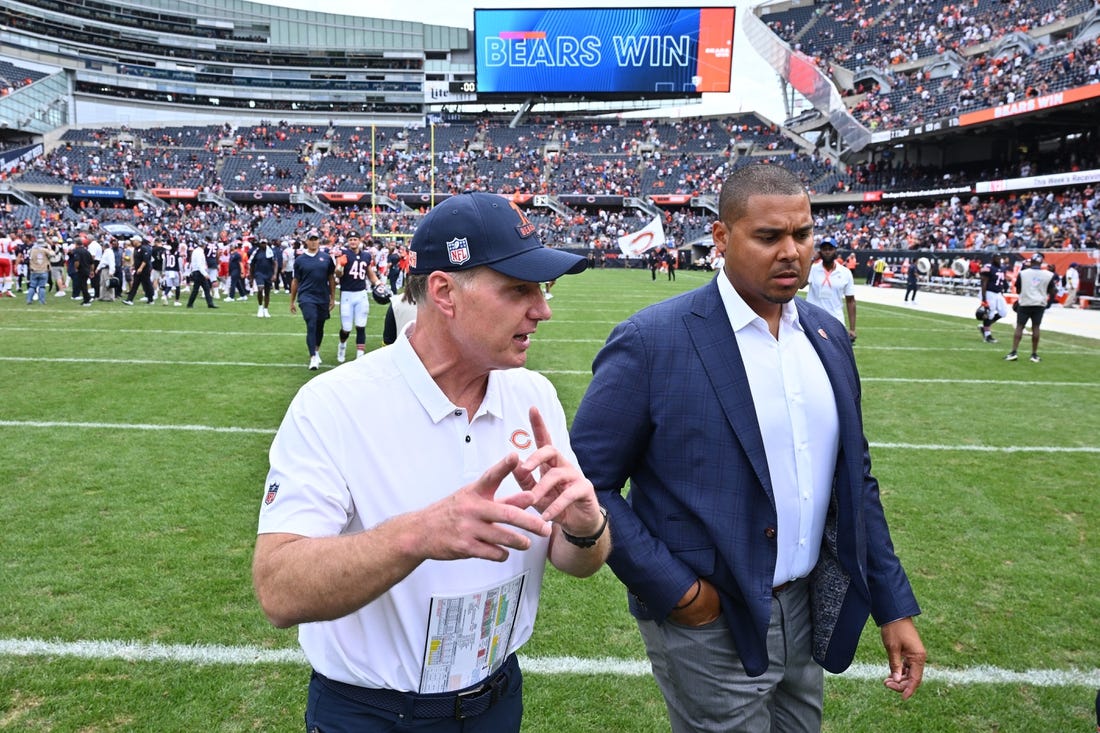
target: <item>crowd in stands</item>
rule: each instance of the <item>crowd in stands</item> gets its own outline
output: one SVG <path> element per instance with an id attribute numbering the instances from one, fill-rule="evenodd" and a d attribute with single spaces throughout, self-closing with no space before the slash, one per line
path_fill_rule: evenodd
<path id="1" fill-rule="evenodd" d="M 915 125 L 968 111 L 1003 105 L 1100 81 L 1100 56 L 1095 39 L 1077 43 L 1069 34 L 1045 45 L 1031 40 L 998 48 L 997 41 L 1015 34 L 1027 34 L 1069 21 L 1080 20 L 1097 5 L 1093 0 L 1041 0 L 1037 2 L 993 0 L 953 3 L 924 0 L 903 3 L 863 0 L 834 0 L 770 15 L 766 19 L 770 28 L 794 48 L 808 55 L 826 74 L 839 66 L 856 72 L 865 67 L 877 68 L 886 78 L 886 86 L 866 79 L 846 92 L 851 113 L 870 130 Z M 955 68 L 934 78 L 927 64 L 951 52 Z"/>
<path id="2" fill-rule="evenodd" d="M 808 151 L 754 113 L 725 117 L 670 120 L 621 120 L 617 122 L 547 118 L 512 128 L 503 120 L 489 118 L 426 128 L 361 128 L 332 125 L 297 125 L 275 122 L 237 129 L 230 125 L 84 129 L 67 130 L 59 147 L 0 176 L 22 184 L 100 185 L 130 188 L 187 188 L 213 191 L 374 192 L 383 196 L 478 190 L 515 194 L 650 196 L 711 194 L 732 168 L 753 161 L 777 161 L 799 173 L 811 194 L 925 189 L 984 180 L 1100 167 L 1100 150 L 1094 136 L 1079 136 L 1054 150 L 1030 151 L 1013 161 L 921 166 L 893 157 L 893 149 L 883 150 L 876 158 L 841 167 L 812 150 Z"/>
<path id="3" fill-rule="evenodd" d="M 1100 167 L 1100 150 L 1091 135 L 998 167 L 989 162 L 947 167 L 893 163 L 888 150 L 879 159 L 842 169 L 816 154 L 799 149 L 794 141 L 754 112 L 723 117 L 658 120 L 535 118 L 512 128 L 506 119 L 482 116 L 427 128 L 368 127 L 294 124 L 284 121 L 237 127 L 232 124 L 138 128 L 69 129 L 58 147 L 4 175 L 15 185 L 53 184 L 254 193 L 262 201 L 234 208 L 196 203 L 193 197 L 169 198 L 167 205 L 131 204 L 116 207 L 85 199 L 72 206 L 47 197 L 39 207 L 9 204 L 0 215 L 0 224 L 26 231 L 55 227 L 66 237 L 81 227 L 121 221 L 141 229 L 221 238 L 250 234 L 275 239 L 299 237 L 308 228 L 330 229 L 336 238 L 349 224 L 396 242 L 413 231 L 427 193 L 451 194 L 474 189 L 506 194 L 538 195 L 658 199 L 667 236 L 679 245 L 707 238 L 720 184 L 734 167 L 763 160 L 795 169 L 813 194 L 874 190 L 922 190 L 1002 178 Z M 1006 249 L 1034 246 L 1059 248 L 1097 245 L 1096 193 L 1089 187 L 1063 191 L 888 205 L 867 203 L 833 209 L 819 205 L 818 231 L 845 248 Z M 614 250 L 617 237 L 641 229 L 654 215 L 621 201 L 572 202 L 566 207 L 529 209 L 548 243 Z M 263 202 L 263 192 L 374 192 L 389 203 L 373 211 L 343 204 L 333 211 Z M 679 195 L 676 202 L 660 201 L 660 196 Z"/>
<path id="4" fill-rule="evenodd" d="M 1100 197 L 1092 185 L 1074 188 L 988 197 L 951 198 L 926 202 L 815 207 L 815 234 L 832 239 L 842 249 L 996 250 L 1096 248 L 1100 242 Z M 301 239 L 311 228 L 324 232 L 327 238 L 338 243 L 352 227 L 371 234 L 375 240 L 395 246 L 409 237 L 427 207 L 400 211 L 349 206 L 322 213 L 299 206 L 272 203 L 233 208 L 177 201 L 161 208 L 144 203 L 108 207 L 87 201 L 73 209 L 65 198 L 43 199 L 39 206 L 8 204 L 0 208 L 0 231 L 28 237 L 59 237 L 67 242 L 84 233 L 105 232 L 105 225 L 127 224 L 148 235 L 192 243 L 209 240 L 225 243 L 262 237 L 276 241 Z M 592 206 L 568 215 L 531 207 L 527 213 L 544 240 L 552 245 L 617 252 L 617 238 L 645 227 L 652 217 L 639 209 Z M 667 239 L 677 246 L 708 239 L 714 212 L 685 205 L 664 208 L 660 214 Z"/>
<path id="5" fill-rule="evenodd" d="M 921 69 L 889 75 L 891 89 L 887 91 L 877 84 L 872 85 L 850 109 L 858 120 L 870 129 L 888 129 L 906 125 L 914 125 L 970 111 L 1011 104 L 1100 81 L 1100 49 L 1095 42 L 1072 47 L 1068 41 L 1061 41 L 1042 54 L 1028 55 L 1018 52 L 1009 56 L 993 57 L 986 55 L 976 58 L 953 75 L 931 80 Z"/>
<path id="6" fill-rule="evenodd" d="M 860 0 L 832 0 L 816 3 L 809 14 L 802 10 L 768 16 L 769 25 L 774 32 L 811 57 L 853 68 L 865 65 L 885 66 L 931 58 L 950 50 L 966 55 L 974 52 L 975 48 L 1014 32 L 1027 33 L 1085 14 L 1095 6 L 1092 0 L 1040 0 L 1033 2 L 1018 0 L 971 0 L 967 2 L 946 3 L 935 0 L 912 0 L 906 3 Z"/>
<path id="7" fill-rule="evenodd" d="M 0 97 L 5 96 L 42 78 L 47 75 L 36 71 L 16 65 L 4 60 L 0 60 Z"/>
<path id="8" fill-rule="evenodd" d="M 712 190 L 731 167 L 753 160 L 781 160 L 799 172 L 811 192 L 828 193 L 844 189 L 856 180 L 813 151 L 807 153 L 765 119 L 751 113 L 727 117 L 672 120 L 581 121 L 556 119 L 537 120 L 514 129 L 501 119 L 428 128 L 300 126 L 282 122 L 237 129 L 230 126 L 70 129 L 61 138 L 62 145 L 0 177 L 27 184 L 96 185 L 136 188 L 181 187 L 214 191 L 375 192 L 385 194 L 487 190 L 503 193 L 596 194 L 626 196 L 689 195 Z"/>
<path id="9" fill-rule="evenodd" d="M 957 196 L 927 204 L 889 205 L 875 204 L 853 205 L 842 211 L 822 211 L 817 215 L 816 232 L 833 239 L 840 248 L 854 249 L 987 250 L 1015 251 L 1021 249 L 1079 249 L 1096 247 L 1100 241 L 1100 200 L 1093 186 L 1024 193 L 985 198 L 974 196 L 964 200 Z"/>
<path id="10" fill-rule="evenodd" d="M 909 126 L 974 110 L 1008 104 L 1100 81 L 1100 52 L 1097 39 L 1076 42 L 1073 27 L 1098 5 L 1096 0 L 974 0 L 952 3 L 922 0 L 901 3 L 890 0 L 821 0 L 765 16 L 765 21 L 779 37 L 814 60 L 827 73 L 840 66 L 856 72 L 864 68 L 877 68 L 879 81 L 857 73 L 857 83 L 845 92 L 854 117 L 871 130 Z M 585 154 L 625 155 L 648 148 L 647 130 L 633 126 L 594 126 L 563 129 L 542 125 L 529 132 L 508 130 L 534 144 L 560 143 L 564 149 Z M 482 153 L 471 161 L 457 161 L 466 176 L 496 187 L 503 182 L 518 192 L 538 188 L 530 171 L 515 168 L 520 161 L 501 161 L 514 142 L 497 129 L 495 145 L 464 152 L 467 156 Z M 414 61 L 348 54 L 348 63 L 354 68 L 416 68 Z M 34 73 L 0 61 L 0 94 L 34 80 Z M 310 58 L 276 58 L 262 54 L 255 58 L 242 51 L 241 63 L 257 63 L 268 67 L 310 65 Z M 699 141 L 686 130 L 682 140 L 663 139 L 664 152 L 707 153 L 715 149 L 692 145 Z M 100 92 L 163 101 L 156 90 L 104 87 Z M 350 184 L 343 166 L 323 171 L 322 183 L 342 189 Z M 356 111 L 418 111 L 375 98 Z M 1040 37 L 1001 49 L 996 42 L 1014 34 Z M 933 73 L 928 64 L 950 53 L 954 67 Z M 182 18 L 163 21 L 189 32 L 209 33 L 208 29 L 194 29 Z M 278 149 L 301 151 L 303 140 L 291 136 Z M 153 47 L 142 51 L 175 57 L 182 49 Z M 201 106 L 209 103 L 204 97 L 180 95 L 177 101 Z M 120 25 L 138 22 L 128 10 L 115 10 Z M 310 99 L 299 99 L 286 109 L 312 110 Z M 418 179 L 423 172 L 420 165 L 404 165 L 406 174 Z M 247 98 L 227 95 L 221 105 L 247 104 Z M 66 38 L 65 32 L 84 33 L 63 25 L 50 29 Z M 37 17 L 15 13 L 20 23 L 39 23 Z M 719 135 L 707 134 L 701 142 L 722 145 Z M 284 179 L 295 174 L 276 164 Z M 1051 36 L 1045 29 L 1069 24 Z M 205 57 L 201 50 L 191 50 L 197 60 Z M 787 147 L 782 139 L 775 140 L 777 147 Z M 107 45 L 121 42 L 112 36 Z"/>

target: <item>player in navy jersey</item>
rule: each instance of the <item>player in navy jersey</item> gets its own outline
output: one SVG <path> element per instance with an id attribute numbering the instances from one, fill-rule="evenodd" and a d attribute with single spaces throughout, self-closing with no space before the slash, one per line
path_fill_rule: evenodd
<path id="1" fill-rule="evenodd" d="M 273 281 L 277 278 L 280 257 L 278 249 L 266 238 L 260 238 L 252 252 L 250 262 L 250 270 L 252 274 L 258 302 L 257 318 L 271 318 L 268 309 Z"/>
<path id="2" fill-rule="evenodd" d="M 163 237 L 159 236 L 150 240 L 151 252 L 151 282 L 153 289 L 153 300 L 157 300 L 157 294 L 161 289 L 161 282 L 163 277 L 164 265 L 164 255 L 168 246 Z"/>
<path id="3" fill-rule="evenodd" d="M 163 271 L 160 283 L 162 294 L 162 304 L 167 306 L 170 294 L 174 295 L 174 306 L 181 306 L 180 298 L 181 276 L 181 259 L 186 256 L 186 249 L 182 244 L 178 245 L 168 242 L 164 248 L 163 257 Z"/>
<path id="4" fill-rule="evenodd" d="M 249 300 L 249 294 L 245 284 L 248 273 L 248 254 L 243 243 L 238 242 L 235 246 L 230 247 L 228 264 L 229 270 L 230 282 L 227 294 L 227 300 L 235 300 L 244 301 Z"/>
<path id="5" fill-rule="evenodd" d="M 335 305 L 335 264 L 329 254 L 320 250 L 320 234 L 314 230 L 306 238 L 306 251 L 295 258 L 290 291 L 290 313 L 296 313 L 296 303 L 301 309 L 307 328 L 306 343 L 310 356 L 308 368 L 315 371 L 321 363 L 319 349 L 323 339 L 325 323 Z"/>
<path id="6" fill-rule="evenodd" d="M 1006 316 L 1008 311 L 1004 295 L 1008 286 L 1006 274 L 1006 258 L 995 254 L 990 262 L 982 266 L 979 272 L 982 304 L 988 308 L 987 313 L 979 329 L 980 334 L 986 343 L 997 343 L 991 332 L 991 326 L 998 320 Z"/>
<path id="7" fill-rule="evenodd" d="M 355 230 L 348 234 L 346 249 L 337 257 L 335 274 L 339 281 L 341 292 L 340 308 L 341 328 L 339 336 L 340 340 L 337 350 L 337 362 L 345 362 L 347 341 L 353 325 L 356 331 L 356 359 L 365 353 L 366 329 L 369 312 L 369 289 L 379 281 L 371 255 L 362 248 L 361 235 Z"/>
<path id="8" fill-rule="evenodd" d="M 210 284 L 211 294 L 214 299 L 220 299 L 220 282 L 218 274 L 218 260 L 220 247 L 218 242 L 208 238 L 203 245 L 206 268 L 206 276 L 207 280 Z"/>

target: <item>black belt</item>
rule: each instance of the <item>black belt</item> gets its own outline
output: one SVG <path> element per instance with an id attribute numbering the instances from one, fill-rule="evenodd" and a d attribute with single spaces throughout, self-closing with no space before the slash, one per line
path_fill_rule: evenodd
<path id="1" fill-rule="evenodd" d="M 507 689 L 509 674 L 518 672 L 518 661 L 513 653 L 498 671 L 479 684 L 456 692 L 426 694 L 362 687 L 329 679 L 317 672 L 313 673 L 322 684 L 336 692 L 354 700 L 399 715 L 411 714 L 413 718 L 449 718 L 461 720 L 483 714 L 493 706 Z"/>
<path id="2" fill-rule="evenodd" d="M 784 591 L 795 584 L 803 580 L 803 578 L 800 578 L 793 580 L 782 583 L 772 588 L 772 595 L 777 596 Z"/>

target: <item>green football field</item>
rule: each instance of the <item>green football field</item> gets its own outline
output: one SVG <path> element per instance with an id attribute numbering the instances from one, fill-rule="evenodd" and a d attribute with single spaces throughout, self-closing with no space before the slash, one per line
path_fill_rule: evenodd
<path id="1" fill-rule="evenodd" d="M 302 319 L 288 313 L 286 295 L 275 295 L 269 319 L 257 319 L 255 302 L 225 303 L 217 310 L 97 303 L 89 308 L 52 295 L 47 306 L 26 306 L 21 298 L 0 300 L 0 667 L 0 731 L 301 731 L 308 671 L 292 630 L 276 630 L 265 621 L 252 594 L 249 569 L 270 441 L 296 388 L 309 380 Z M 925 685 L 906 703 L 881 686 L 887 670 L 876 630 L 868 627 L 853 669 L 826 681 L 826 731 L 1060 732 L 1093 730 L 1093 704 L 1100 681 L 1100 485 L 1100 341 L 1044 332 L 1041 364 L 1002 362 L 1003 348 L 979 342 L 973 321 L 861 302 L 858 346 L 867 434 L 893 537 L 925 611 L 917 622 L 930 655 Z M 667 719 L 621 587 L 606 568 L 593 579 L 577 580 L 548 571 L 535 637 L 524 647 L 526 731 L 666 732 Z M 707 273 L 681 271 L 677 282 L 651 281 L 648 270 L 598 270 L 559 280 L 551 304 L 555 316 L 535 334 L 529 365 L 552 379 L 570 416 L 589 381 L 591 360 L 614 324 L 645 305 L 706 282 Z M 334 366 L 338 321 L 328 322 L 323 370 Z M 367 347 L 379 347 L 383 309 L 373 307 Z M 370 430 L 387 430 L 388 415 L 371 415 Z"/>

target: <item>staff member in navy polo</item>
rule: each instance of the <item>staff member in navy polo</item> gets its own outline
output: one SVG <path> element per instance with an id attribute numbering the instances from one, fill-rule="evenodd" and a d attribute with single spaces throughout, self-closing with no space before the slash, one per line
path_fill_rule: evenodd
<path id="1" fill-rule="evenodd" d="M 310 356 L 308 369 L 317 370 L 322 361 L 318 352 L 324 336 L 324 325 L 335 305 L 335 264 L 329 254 L 320 250 L 320 233 L 311 230 L 306 239 L 306 252 L 295 258 L 290 293 L 290 313 L 294 315 L 299 307 L 306 324 L 306 343 Z"/>
<path id="2" fill-rule="evenodd" d="M 277 276 L 281 257 L 278 249 L 272 246 L 268 238 L 260 238 L 251 255 L 250 268 L 255 286 L 258 305 L 257 318 L 271 318 L 268 310 L 272 285 Z"/>
<path id="3" fill-rule="evenodd" d="M 133 279 L 127 296 L 123 303 L 127 305 L 133 305 L 133 300 L 139 286 L 141 287 L 146 299 L 147 304 L 152 304 L 155 299 L 155 293 L 152 281 L 153 264 L 152 259 L 153 254 L 152 246 L 138 235 L 134 235 L 131 239 L 134 243 L 133 252 Z"/>
<path id="4" fill-rule="evenodd" d="M 611 547 L 611 533 L 590 481 L 577 468 L 561 405 L 549 379 L 524 367 L 537 325 L 552 315 L 538 283 L 585 269 L 585 258 L 542 246 L 530 221 L 505 197 L 481 192 L 456 195 L 430 210 L 413 236 L 410 287 L 417 287 L 417 319 L 395 342 L 309 381 L 293 400 L 270 448 L 270 468 L 261 507 L 252 578 L 267 617 L 279 628 L 299 624 L 299 641 L 313 668 L 305 716 L 307 731 L 429 731 L 433 733 L 513 733 L 521 729 L 523 680 L 515 653 L 532 634 L 546 562 L 578 578 L 596 573 Z M 385 430 L 371 429 L 376 416 L 385 416 Z"/>

